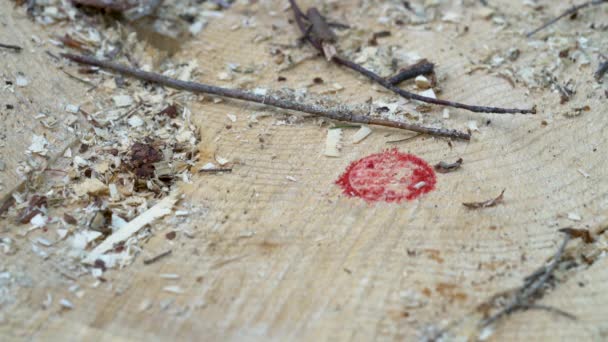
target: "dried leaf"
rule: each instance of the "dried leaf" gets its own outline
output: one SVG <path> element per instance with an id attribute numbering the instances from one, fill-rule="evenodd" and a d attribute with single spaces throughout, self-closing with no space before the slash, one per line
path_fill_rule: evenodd
<path id="1" fill-rule="evenodd" d="M 558 231 L 563 232 L 570 235 L 571 237 L 576 238 L 580 238 L 586 243 L 593 243 L 595 240 L 592 236 L 589 230 L 585 229 L 565 228 Z"/>
<path id="2" fill-rule="evenodd" d="M 503 195 L 506 189 L 503 189 L 499 196 L 493 199 L 481 202 L 468 202 L 462 203 L 464 206 L 470 209 L 476 209 L 492 207 L 502 202 L 503 199 Z"/>

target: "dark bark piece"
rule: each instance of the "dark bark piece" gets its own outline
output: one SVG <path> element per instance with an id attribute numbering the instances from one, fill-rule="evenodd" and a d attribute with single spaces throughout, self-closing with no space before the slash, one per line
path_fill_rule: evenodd
<path id="1" fill-rule="evenodd" d="M 397 85 L 406 80 L 414 78 L 421 75 L 431 74 L 434 70 L 434 64 L 430 62 L 427 59 L 423 59 L 418 62 L 412 65 L 402 69 L 395 75 L 389 78 L 388 82 L 393 85 Z"/>
<path id="2" fill-rule="evenodd" d="M 8 49 L 13 50 L 17 52 L 20 52 L 22 49 L 22 47 L 15 45 L 0 43 L 0 48 Z"/>
<path id="3" fill-rule="evenodd" d="M 326 21 L 319 12 L 316 8 L 312 7 L 307 10 L 307 17 L 311 25 L 311 30 L 310 34 L 320 43 L 326 42 L 327 43 L 334 43 L 337 39 L 336 35 L 333 32 Z"/>
<path id="4" fill-rule="evenodd" d="M 603 77 L 608 71 L 608 61 L 603 61 L 605 62 L 601 63 L 600 64 L 594 75 L 594 76 L 599 83 Z"/>
<path id="5" fill-rule="evenodd" d="M 127 10 L 135 7 L 138 5 L 138 1 L 134 0 L 71 0 L 73 4 L 85 6 L 104 10 L 116 12 L 123 12 Z"/>
<path id="6" fill-rule="evenodd" d="M 434 167 L 437 172 L 442 173 L 447 173 L 455 171 L 460 168 L 463 162 L 463 158 L 459 158 L 458 160 L 453 163 L 449 163 L 442 161 L 435 165 Z"/>

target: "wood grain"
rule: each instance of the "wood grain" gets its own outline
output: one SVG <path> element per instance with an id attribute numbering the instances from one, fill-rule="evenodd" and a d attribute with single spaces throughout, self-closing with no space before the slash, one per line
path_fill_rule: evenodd
<path id="1" fill-rule="evenodd" d="M 442 33 L 403 28 L 382 40 L 382 44 L 399 44 L 435 62 L 438 74 L 446 75 L 441 96 L 462 102 L 509 107 L 537 106 L 540 112 L 534 116 L 480 115 L 453 109 L 446 123 L 450 128 L 464 128 L 469 120 L 478 120 L 481 131 L 469 143 L 453 142 L 450 148 L 445 140 L 422 137 L 395 146 L 401 151 L 412 153 L 433 164 L 443 160 L 465 159 L 460 171 L 438 175 L 437 189 L 417 200 L 400 204 L 368 203 L 343 196 L 334 182 L 352 161 L 393 146 L 385 143 L 403 135 L 395 130 L 375 128 L 371 136 L 358 145 L 345 144 L 341 158 L 327 158 L 322 155 L 326 132 L 313 118 L 301 118 L 294 124 L 275 124 L 286 113 L 232 101 L 213 102 L 207 99 L 189 104 L 200 133 L 201 166 L 217 155 L 234 161 L 233 173 L 218 175 L 201 174 L 181 187 L 187 197 L 181 203 L 199 210 L 183 223 L 167 219 L 154 228 L 159 232 L 144 245 L 144 255 L 153 255 L 168 247 L 163 231 L 170 228 L 193 231 L 193 239 L 181 235 L 172 243 L 173 255 L 155 264 L 142 266 L 141 255 L 131 267 L 107 273 L 108 283 L 92 289 L 90 276 L 78 280 L 87 293 L 82 299 L 74 299 L 74 310 L 40 309 L 48 291 L 57 299 L 67 295 L 67 281 L 46 266 L 58 260 L 40 261 L 24 244 L 17 254 L 2 259 L 5 269 L 22 272 L 34 281 L 31 287 L 15 289 L 17 302 L 3 306 L 4 315 L 0 333 L 9 340 L 270 340 L 417 340 L 433 330 L 452 326 L 452 337 L 472 338 L 478 318 L 475 307 L 497 293 L 519 286 L 523 278 L 551 257 L 561 238 L 556 229 L 571 225 L 566 213 L 576 212 L 584 219 L 575 225 L 596 229 L 607 219 L 608 183 L 605 99 L 593 81 L 593 70 L 572 65 L 567 72 L 578 81 L 577 94 L 568 108 L 587 104 L 592 109 L 575 118 L 565 117 L 557 95 L 547 90 L 529 90 L 482 71 L 466 74 L 464 68 L 490 50 L 501 51 L 515 45 L 523 51 L 517 66 L 534 60 L 534 51 L 515 29 L 489 35 L 491 23 L 471 18 L 469 34 L 460 36 L 448 24 Z M 335 97 L 354 103 L 392 95 L 373 90 L 369 81 L 316 57 L 284 72 L 277 73 L 265 42 L 252 43 L 259 32 L 272 32 L 271 24 L 278 24 L 277 36 L 292 43 L 297 35 L 296 26 L 286 24 L 281 1 L 261 1 L 247 6 L 237 5 L 191 40 L 173 58 L 177 61 L 196 59 L 200 67 L 199 79 L 222 84 L 215 76 L 231 62 L 260 69 L 251 76 L 256 87 L 297 87 L 317 76 L 345 86 Z M 602 258 L 589 268 L 569 277 L 541 302 L 575 313 L 580 319 L 572 323 L 544 312 L 531 311 L 514 315 L 497 327 L 494 340 L 561 340 L 606 338 L 606 261 Z M 38 46 L 33 54 L 27 47 L 23 59 L 9 54 L 0 69 L 3 74 L 35 67 L 32 85 L 18 102 L 22 104 L 0 125 L 6 132 L 35 129 L 32 106 L 54 106 L 87 98 L 74 81 L 63 78 Z M 46 35 L 45 30 L 32 24 L 4 0 L 0 41 L 19 31 L 17 41 L 26 42 L 29 34 Z M 1 153 L 11 171 L 29 144 L 14 133 Z M 482 210 L 468 210 L 460 204 L 494 197 L 505 188 L 504 204 Z M 524 9 L 519 1 L 496 1 L 496 5 L 515 23 Z M 256 28 L 225 29 L 247 17 L 247 13 L 256 13 Z M 364 17 L 364 8 L 351 12 L 362 26 L 377 27 L 376 19 Z M 186 292 L 180 296 L 162 291 L 163 287 L 177 282 Z M 159 273 L 176 273 L 182 277 L 176 282 L 159 278 Z M 0 174 L 5 185 L 19 179 L 10 171 Z M 270 114 L 249 127 L 251 113 Z M 440 108 L 426 114 L 433 120 L 442 117 Z M 152 307 L 140 312 L 141 303 L 150 300 Z M 311 92 L 325 90 L 330 85 L 312 86 Z M 232 124 L 225 114 L 236 114 L 238 120 Z M 600 12 L 584 15 L 602 21 Z M 577 24 L 565 22 L 559 28 L 564 30 Z M 345 142 L 356 131 L 345 130 Z M 577 170 L 582 168 L 590 177 L 585 179 Z M 287 82 L 277 82 L 278 75 L 286 76 Z M 607 37 L 596 37 L 607 47 Z M 173 300 L 165 310 L 160 306 Z M 37 98 L 35 105 L 25 100 Z"/>

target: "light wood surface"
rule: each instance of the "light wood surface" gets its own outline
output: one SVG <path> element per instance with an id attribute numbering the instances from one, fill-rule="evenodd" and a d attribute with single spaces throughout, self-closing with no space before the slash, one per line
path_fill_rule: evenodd
<path id="1" fill-rule="evenodd" d="M 77 281 L 85 292 L 83 298 L 69 297 L 76 307 L 65 311 L 55 305 L 45 310 L 40 306 L 50 292 L 56 300 L 70 296 L 67 287 L 73 282 L 55 272 L 59 257 L 42 260 L 31 252 L 27 240 L 17 238 L 18 252 L 0 258 L 0 269 L 21 275 L 28 286 L 2 284 L 0 289 L 14 295 L 15 302 L 1 303 L 0 335 L 6 340 L 84 340 L 107 341 L 161 340 L 333 341 L 338 340 L 417 340 L 447 326 L 446 339 L 474 339 L 480 317 L 475 308 L 497 293 L 519 286 L 523 278 L 549 259 L 562 239 L 556 229 L 571 226 L 600 231 L 607 219 L 608 193 L 606 87 L 592 80 L 595 62 L 586 67 L 570 66 L 566 74 L 577 81 L 577 93 L 569 104 L 559 105 L 559 95 L 547 89 L 530 90 L 480 70 L 467 75 L 469 60 L 480 60 L 490 52 L 519 47 L 522 56 L 513 64 L 523 66 L 538 57 L 515 27 L 493 34 L 491 22 L 476 18 L 468 22 L 469 32 L 463 36 L 447 23 L 442 33 L 403 28 L 382 40 L 382 44 L 400 44 L 437 63 L 439 74 L 447 76 L 441 83 L 442 98 L 477 104 L 516 107 L 538 106 L 537 116 L 476 114 L 454 109 L 445 125 L 465 130 L 469 120 L 476 120 L 480 128 L 471 141 L 448 144 L 446 140 L 424 137 L 393 145 L 385 142 L 408 134 L 374 126 L 372 135 L 358 145 L 348 143 L 355 130 L 346 130 L 341 158 L 322 156 L 327 128 L 309 117 L 287 125 L 275 125 L 283 112 L 235 101 L 193 101 L 189 104 L 200 133 L 201 165 L 218 155 L 235 162 L 232 174 L 195 174 L 192 183 L 179 185 L 186 195 L 179 206 L 194 211 L 184 221 L 169 217 L 154 226 L 156 233 L 143 247 L 146 257 L 157 254 L 171 245 L 172 255 L 153 265 L 143 265 L 141 254 L 130 267 L 105 273 L 108 282 L 91 289 L 92 277 L 86 275 Z M 375 91 L 367 80 L 316 57 L 278 74 L 265 42 L 254 43 L 255 37 L 277 23 L 279 40 L 292 44 L 297 28 L 286 23 L 285 1 L 262 1 L 250 6 L 236 5 L 173 55 L 174 61 L 198 61 L 201 81 L 223 84 L 216 76 L 229 62 L 261 69 L 252 75 L 255 86 L 270 88 L 297 87 L 317 76 L 345 87 L 334 95 L 341 100 L 360 104 L 370 97 L 391 97 L 388 93 Z M 22 69 L 30 78 L 31 86 L 2 95 L 2 159 L 8 166 L 0 175 L 5 197 L 21 180 L 14 171 L 40 125 L 34 115 L 44 108 L 60 117 L 65 103 L 82 102 L 95 95 L 57 69 L 58 64 L 43 52 L 50 46 L 36 46 L 31 40 L 32 34 L 46 39 L 53 30 L 32 23 L 7 0 L 1 0 L 0 42 L 16 41 L 27 47 L 22 54 L 1 53 L 0 73 L 5 79 Z M 539 302 L 576 314 L 576 322 L 542 311 L 519 312 L 499 323 L 492 340 L 605 340 L 608 333 L 607 260 L 599 258 L 592 266 L 563 272 L 562 281 Z M 371 203 L 344 196 L 334 182 L 352 161 L 391 147 L 416 155 L 432 164 L 464 158 L 462 170 L 438 176 L 437 189 L 419 199 L 399 204 Z M 519 1 L 496 1 L 496 5 L 515 26 L 526 9 Z M 54 147 L 50 154 L 58 156 L 74 137 L 60 127 L 47 137 Z M 499 194 L 505 188 L 504 204 L 481 210 L 468 210 L 460 203 L 489 199 Z M 606 250 L 604 237 L 590 247 L 576 240 L 567 251 L 574 256 L 586 249 Z M 255 12 L 256 28 L 234 30 L 228 28 Z M 168 228 L 194 232 L 192 239 L 182 235 L 170 243 L 164 236 Z M 352 10 L 352 19 L 368 24 L 372 33 L 377 24 L 360 10 Z M 582 14 L 590 21 L 606 23 L 606 8 Z M 16 236 L 16 224 L 4 220 L 1 236 Z M 567 20 L 557 27 L 567 33 L 585 23 Z M 577 117 L 565 117 L 564 112 L 587 105 L 591 108 Z M 163 287 L 178 283 L 185 291 L 179 295 L 163 292 Z M 253 112 L 270 114 L 249 128 L 249 117 Z M 162 272 L 181 275 L 177 282 L 158 277 Z M 568 220 L 568 212 L 582 216 L 580 223 Z M 437 108 L 425 115 L 440 118 L 442 109 Z M 607 48 L 607 36 L 593 36 Z M 330 86 L 313 86 L 309 92 L 322 91 Z M 232 124 L 225 114 L 235 114 L 238 120 Z M 4 110 L 5 103 L 17 104 L 12 111 Z M 139 310 L 145 301 L 152 303 L 148 310 Z M 287 82 L 277 82 L 277 75 L 285 75 Z M 558 14 L 564 4 L 549 12 Z"/>

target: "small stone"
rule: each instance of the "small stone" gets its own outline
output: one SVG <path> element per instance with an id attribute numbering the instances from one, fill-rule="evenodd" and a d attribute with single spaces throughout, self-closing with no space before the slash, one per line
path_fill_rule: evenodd
<path id="1" fill-rule="evenodd" d="M 415 78 L 415 82 L 416 86 L 420 89 L 428 89 L 431 87 L 431 83 L 425 76 L 421 75 L 420 75 Z"/>
<path id="2" fill-rule="evenodd" d="M 492 8 L 484 6 L 485 7 L 481 7 L 476 11 L 475 16 L 482 19 L 489 19 L 493 16 L 495 12 Z"/>

